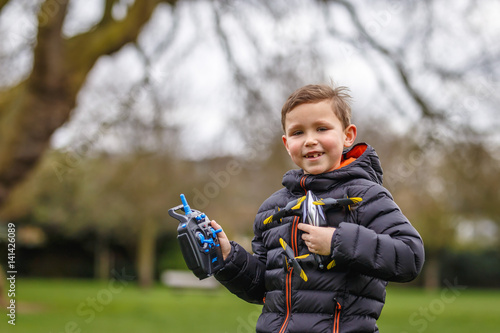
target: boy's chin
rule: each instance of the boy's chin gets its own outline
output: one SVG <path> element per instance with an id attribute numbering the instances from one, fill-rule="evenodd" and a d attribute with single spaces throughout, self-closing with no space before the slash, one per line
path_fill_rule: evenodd
<path id="1" fill-rule="evenodd" d="M 336 163 L 331 163 L 334 161 L 321 160 L 323 161 L 316 161 L 316 163 L 309 162 L 308 164 L 308 161 L 302 161 L 306 163 L 296 163 L 304 172 L 304 174 L 308 174 L 315 175 L 326 173 L 334 170 L 340 166 L 340 160 L 337 165 Z"/>
<path id="2" fill-rule="evenodd" d="M 329 172 L 333 170 L 333 168 L 302 168 L 302 170 L 304 171 L 304 175 L 305 174 L 317 175 Z"/>

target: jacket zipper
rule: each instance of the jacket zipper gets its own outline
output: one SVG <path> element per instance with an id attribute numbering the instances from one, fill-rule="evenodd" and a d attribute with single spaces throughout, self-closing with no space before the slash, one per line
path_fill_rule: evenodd
<path id="1" fill-rule="evenodd" d="M 333 333 L 338 333 L 339 331 L 340 319 L 341 310 L 341 306 L 339 302 L 335 300 L 336 303 L 333 318 Z M 293 240 L 295 241 L 294 250 L 295 256 L 299 255 L 298 254 L 298 244 L 297 231 L 298 217 L 294 222 L 293 226 L 292 227 Z M 300 183 L 301 187 L 303 188 L 306 194 L 307 194 L 307 189 L 305 188 L 305 184 L 307 176 L 308 175 L 305 175 L 301 178 Z M 290 280 L 291 283 L 291 278 Z M 291 297 L 291 292 L 290 295 Z M 290 276 L 291 277 L 291 273 Z"/>
<path id="2" fill-rule="evenodd" d="M 292 248 L 294 251 L 294 255 L 297 256 L 299 255 L 298 246 L 298 225 L 300 218 L 301 217 L 296 217 L 293 222 L 292 226 L 291 237 Z M 307 176 L 308 175 L 303 175 L 300 181 L 300 184 L 306 194 L 307 194 L 307 190 L 305 187 L 305 183 Z"/>
<path id="3" fill-rule="evenodd" d="M 286 317 L 278 333 L 285 333 L 290 317 L 292 302 L 291 298 L 292 296 L 292 283 L 293 266 L 287 273 L 286 277 L 285 286 Z M 292 223 L 291 238 L 291 247 L 294 252 L 294 256 L 298 256 L 298 240 L 297 238 L 298 234 L 298 230 L 297 226 L 299 222 L 300 217 L 295 217 Z M 305 174 L 300 180 L 300 184 L 303 189 L 307 194 L 307 190 L 305 188 L 305 181 L 307 177 Z"/>
<path id="4" fill-rule="evenodd" d="M 306 195 L 307 193 L 307 189 L 305 187 L 305 183 L 307 176 L 308 175 L 304 175 L 304 177 L 303 175 L 300 181 L 300 184 L 303 189 Z"/>
<path id="5" fill-rule="evenodd" d="M 290 317 L 291 309 L 292 288 L 292 284 L 293 266 L 288 271 L 286 276 L 285 285 L 285 294 L 286 310 L 286 314 L 285 319 L 278 333 L 285 333 Z M 297 229 L 297 225 L 300 217 L 295 217 L 292 223 L 291 242 L 291 247 L 294 252 L 294 255 L 297 256 L 296 239 Z"/>
<path id="6" fill-rule="evenodd" d="M 289 321 L 291 306 L 291 281 L 293 269 L 292 267 L 288 272 L 286 278 L 286 316 L 284 321 L 279 331 L 279 333 L 284 333 L 287 327 Z"/>
<path id="7" fill-rule="evenodd" d="M 341 310 L 341 306 L 336 300 L 336 305 L 334 315 L 333 329 L 333 333 L 338 333 L 339 331 L 340 316 Z"/>

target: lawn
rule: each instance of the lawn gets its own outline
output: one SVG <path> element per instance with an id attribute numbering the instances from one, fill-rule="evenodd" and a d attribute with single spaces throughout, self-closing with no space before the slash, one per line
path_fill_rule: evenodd
<path id="1" fill-rule="evenodd" d="M 387 292 L 386 305 L 378 322 L 379 327 L 382 333 L 419 333 L 450 332 L 459 333 L 464 332 L 487 333 L 500 332 L 500 290 L 470 290 L 451 282 L 450 287 L 436 292 L 426 292 L 419 289 L 389 288 Z"/>
<path id="2" fill-rule="evenodd" d="M 95 333 L 122 332 L 126 333 L 171 332 L 180 333 L 213 332 L 221 333 L 228 332 L 254 332 L 255 324 L 261 307 L 241 301 L 223 289 L 209 291 L 199 290 L 173 290 L 160 285 L 146 291 L 138 288 L 131 282 L 114 280 L 106 283 L 77 280 L 47 280 L 19 279 L 16 283 L 16 326 L 11 326 L 3 308 L 0 332 L 53 333 L 79 333 L 90 332 Z M 438 292 L 428 293 L 418 289 L 410 289 L 393 287 L 388 290 L 386 306 L 379 321 L 379 326 L 382 333 L 443 332 L 498 332 L 500 325 L 500 291 L 483 291 L 463 289 L 450 283 L 450 287 Z"/>

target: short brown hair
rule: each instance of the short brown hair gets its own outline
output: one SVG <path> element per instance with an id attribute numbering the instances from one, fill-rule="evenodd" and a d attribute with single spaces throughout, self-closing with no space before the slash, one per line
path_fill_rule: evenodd
<path id="1" fill-rule="evenodd" d="M 307 85 L 298 89 L 291 94 L 283 105 L 281 115 L 281 120 L 283 129 L 285 132 L 285 125 L 286 115 L 299 105 L 310 103 L 318 103 L 327 100 L 331 101 L 332 110 L 339 119 L 345 130 L 351 123 L 351 108 L 350 104 L 352 99 L 350 95 L 350 90 L 346 87 L 342 86 L 336 87 L 323 84 L 318 84 L 316 85 Z"/>

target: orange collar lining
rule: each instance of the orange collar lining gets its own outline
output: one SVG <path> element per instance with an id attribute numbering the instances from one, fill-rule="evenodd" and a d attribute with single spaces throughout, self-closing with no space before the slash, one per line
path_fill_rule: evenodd
<path id="1" fill-rule="evenodd" d="M 352 163 L 353 162 L 365 152 L 367 148 L 367 145 L 359 145 L 347 152 L 348 153 L 343 154 L 341 162 L 338 168 L 336 169 L 339 169 L 348 165 Z"/>

